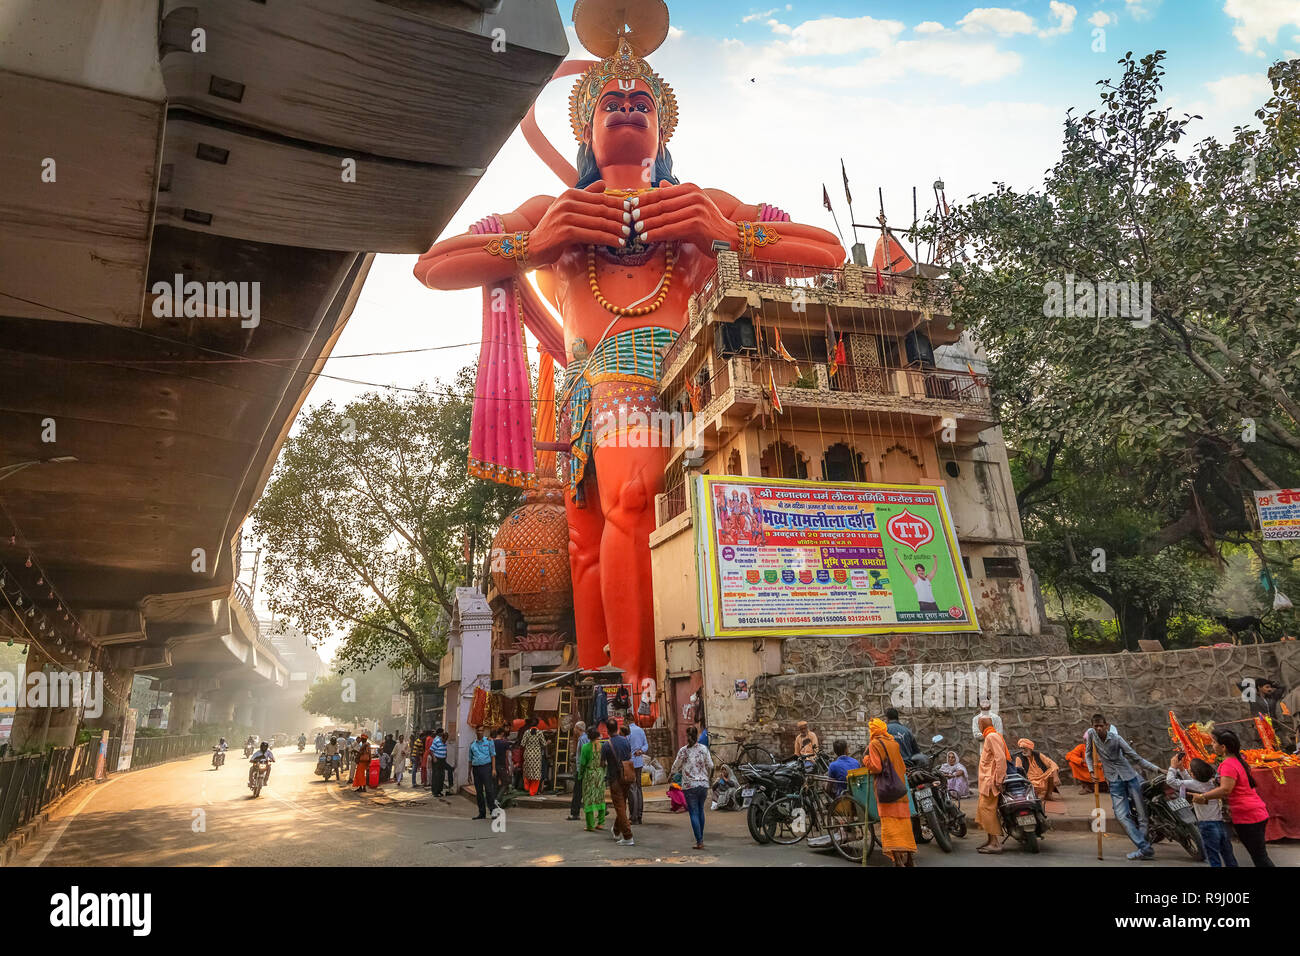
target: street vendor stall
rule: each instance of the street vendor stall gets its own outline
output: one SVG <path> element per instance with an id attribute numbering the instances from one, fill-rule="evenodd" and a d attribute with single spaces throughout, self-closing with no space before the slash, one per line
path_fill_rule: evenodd
<path id="1" fill-rule="evenodd" d="M 1300 755 L 1286 753 L 1278 749 L 1276 736 L 1268 717 L 1255 716 L 1254 721 L 1257 733 L 1265 747 L 1241 750 L 1242 757 L 1250 768 L 1259 795 L 1268 809 L 1269 817 L 1265 832 L 1267 842 L 1287 838 L 1300 839 Z M 1171 740 L 1191 758 L 1198 758 L 1214 766 L 1219 761 L 1210 732 L 1212 726 L 1195 723 L 1182 727 L 1172 710 L 1169 714 Z"/>

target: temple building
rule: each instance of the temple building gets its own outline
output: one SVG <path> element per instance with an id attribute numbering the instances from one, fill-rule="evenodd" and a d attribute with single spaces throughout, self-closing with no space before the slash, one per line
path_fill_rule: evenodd
<path id="1" fill-rule="evenodd" d="M 756 638 L 710 636 L 702 615 L 709 588 L 701 586 L 701 539 L 709 534 L 702 499 L 692 494 L 692 480 L 700 475 L 944 488 L 978 629 L 893 635 L 877 626 L 857 639 L 841 630 L 827 640 L 858 651 L 856 666 L 938 657 L 969 660 L 1063 643 L 1041 634 L 1043 615 L 1036 581 L 1029 566 L 1005 448 L 975 347 L 951 317 L 927 311 L 912 290 L 919 270 L 910 262 L 892 272 L 849 264 L 833 271 L 740 259 L 735 252 L 722 252 L 715 276 L 693 297 L 687 329 L 664 358 L 660 391 L 661 406 L 688 425 L 671 450 L 651 540 L 659 678 L 669 722 L 683 739 L 693 701 L 701 700 L 710 728 L 744 729 L 755 717 L 751 689 L 757 676 L 805 670 L 817 660 L 815 633 Z"/>

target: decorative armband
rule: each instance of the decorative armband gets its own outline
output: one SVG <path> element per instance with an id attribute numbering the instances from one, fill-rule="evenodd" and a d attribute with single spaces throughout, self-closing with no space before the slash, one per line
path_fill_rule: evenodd
<path id="1" fill-rule="evenodd" d="M 756 248 L 773 244 L 780 241 L 781 237 L 770 224 L 742 221 L 737 223 L 737 228 L 739 239 L 738 252 L 743 256 L 751 256 Z"/>
<path id="2" fill-rule="evenodd" d="M 484 247 L 487 252 L 492 255 L 516 260 L 521 270 L 526 268 L 526 264 L 528 252 L 529 232 L 525 231 L 493 238 Z"/>

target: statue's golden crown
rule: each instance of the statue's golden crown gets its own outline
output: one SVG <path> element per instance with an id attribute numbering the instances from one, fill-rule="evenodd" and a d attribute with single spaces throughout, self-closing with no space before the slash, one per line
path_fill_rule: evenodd
<path id="1" fill-rule="evenodd" d="M 655 101 L 659 125 L 660 143 L 664 144 L 670 139 L 678 121 L 677 102 L 672 89 L 633 48 L 625 37 L 619 36 L 617 48 L 613 55 L 589 67 L 576 83 L 570 98 L 570 111 L 573 133 L 580 143 L 589 144 L 591 140 L 591 126 L 597 103 L 605 86 L 612 80 L 618 79 L 621 87 L 630 90 L 637 80 L 642 80 L 648 87 Z"/>

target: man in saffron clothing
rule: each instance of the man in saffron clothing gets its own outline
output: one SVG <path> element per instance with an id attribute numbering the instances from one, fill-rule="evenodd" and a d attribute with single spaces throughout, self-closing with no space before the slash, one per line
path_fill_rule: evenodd
<path id="1" fill-rule="evenodd" d="M 575 26 L 585 45 L 601 59 L 580 76 L 571 99 L 571 125 L 579 145 L 575 185 L 557 197 L 536 196 L 512 212 L 491 218 L 492 231 L 477 230 L 435 244 L 416 264 L 415 277 L 433 289 L 493 288 L 535 270 L 537 286 L 563 318 L 563 345 L 567 363 L 557 439 L 572 443 L 566 464 L 570 555 L 579 665 L 588 669 L 606 664 L 602 649 L 609 644 L 609 659 L 634 686 L 655 675 L 653 606 L 648 538 L 655 525 L 654 498 L 661 491 L 668 449 L 653 427 L 662 357 L 686 326 L 689 299 L 716 269 L 715 243 L 725 243 L 744 257 L 800 263 L 814 271 L 838 267 L 846 258 L 838 238 L 823 229 L 792 223 L 774 207 L 744 203 L 728 193 L 678 181 L 667 145 L 679 119 L 675 95 L 644 59 L 667 35 L 667 10 L 656 0 L 626 10 L 632 31 L 601 36 L 596 1 L 575 7 Z M 514 482 L 516 474 L 471 461 L 471 470 L 482 476 Z M 651 25 L 652 9 L 660 11 L 662 31 Z"/>
<path id="2" fill-rule="evenodd" d="M 1010 756 L 1004 738 L 995 730 L 992 716 L 984 715 L 979 718 L 979 728 L 982 738 L 978 777 L 977 823 L 986 832 L 986 842 L 977 848 L 977 852 L 989 854 L 1001 853 L 1001 825 L 997 807 Z"/>

